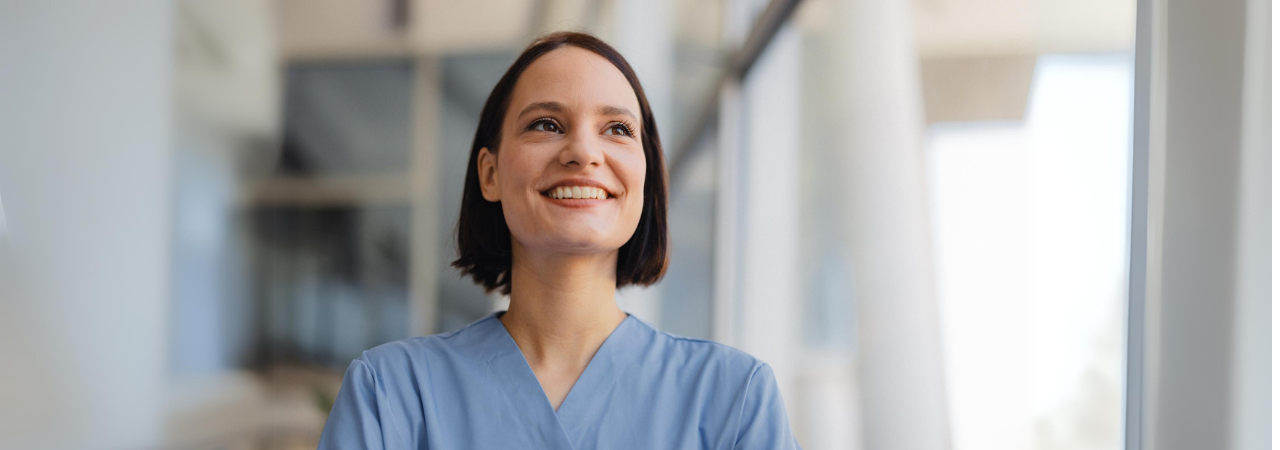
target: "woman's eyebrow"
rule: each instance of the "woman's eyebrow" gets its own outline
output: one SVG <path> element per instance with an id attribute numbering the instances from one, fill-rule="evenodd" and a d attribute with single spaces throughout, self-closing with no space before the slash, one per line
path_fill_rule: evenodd
<path id="1" fill-rule="evenodd" d="M 567 109 L 563 104 L 553 101 L 547 101 L 543 102 L 537 102 L 530 104 L 521 110 L 517 117 L 522 117 L 532 111 L 541 110 L 545 110 L 557 113 L 564 113 Z M 606 116 L 617 115 L 622 115 L 630 117 L 633 121 L 638 121 L 638 118 L 629 110 L 623 107 L 605 105 L 599 109 L 599 113 Z"/>
<path id="2" fill-rule="evenodd" d="M 623 115 L 628 116 L 634 121 L 639 121 L 638 119 L 632 112 L 625 108 L 614 106 L 602 106 L 600 109 L 600 113 L 603 115 Z"/>
<path id="3" fill-rule="evenodd" d="M 546 102 L 538 102 L 530 104 L 520 111 L 517 117 L 521 117 L 530 112 L 536 110 L 546 110 L 557 113 L 563 113 L 566 109 L 564 105 L 560 103 L 552 101 L 548 101 Z"/>

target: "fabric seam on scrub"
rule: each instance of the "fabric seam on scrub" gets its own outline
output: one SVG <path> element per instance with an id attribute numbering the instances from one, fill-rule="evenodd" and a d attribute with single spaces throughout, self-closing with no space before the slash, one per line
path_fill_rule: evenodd
<path id="1" fill-rule="evenodd" d="M 556 418 L 556 425 L 561 431 L 561 435 L 569 442 L 568 433 L 559 417 L 555 408 L 551 408 L 549 397 L 547 397 L 545 391 L 542 390 L 545 406 L 551 409 L 552 416 Z M 521 410 L 512 400 L 516 395 L 511 386 L 503 380 L 502 384 L 503 390 L 508 394 L 502 398 L 513 410 Z M 537 432 L 541 431 L 538 427 L 537 423 L 529 421 L 527 415 L 516 415 L 529 430 Z M 490 373 L 499 373 L 494 367 L 494 363 L 502 356 L 498 354 L 494 354 L 487 358 L 487 363 Z M 511 343 L 518 348 L 513 339 Z M 537 436 L 545 438 L 540 432 Z M 504 326 L 500 322 L 495 326 Z M 524 360 L 526 367 L 528 366 L 527 360 Z M 508 333 L 507 339 L 512 339 Z M 520 355 L 522 360 L 524 356 Z M 536 374 L 534 376 L 536 382 Z M 540 408 L 544 405 L 539 405 Z"/>
<path id="2" fill-rule="evenodd" d="M 386 431 L 382 426 L 383 418 L 382 420 L 380 406 L 385 404 L 383 395 L 379 386 L 379 378 L 377 373 L 372 364 L 367 362 L 367 350 L 361 352 L 361 356 L 353 360 L 353 362 L 363 366 L 369 377 L 372 383 L 374 404 L 371 409 L 374 415 L 374 418 L 379 425 L 379 440 L 384 446 L 387 441 Z"/>
<path id="3" fill-rule="evenodd" d="M 761 363 L 756 365 L 743 387 L 742 394 L 742 401 L 739 407 L 739 415 L 737 423 L 737 427 L 735 431 L 733 444 L 730 448 L 736 448 L 741 437 L 742 429 L 742 419 L 745 412 L 745 407 L 747 402 L 747 398 L 750 394 L 750 386 L 759 370 L 767 364 L 765 363 Z"/>

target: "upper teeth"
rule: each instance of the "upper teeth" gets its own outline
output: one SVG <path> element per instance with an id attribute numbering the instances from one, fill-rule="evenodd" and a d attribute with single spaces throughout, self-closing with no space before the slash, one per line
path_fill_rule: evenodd
<path id="1" fill-rule="evenodd" d="M 577 199 L 607 199 L 608 195 L 603 189 L 586 186 L 560 186 L 549 191 L 549 196 L 556 199 L 566 199 L 570 198 Z"/>

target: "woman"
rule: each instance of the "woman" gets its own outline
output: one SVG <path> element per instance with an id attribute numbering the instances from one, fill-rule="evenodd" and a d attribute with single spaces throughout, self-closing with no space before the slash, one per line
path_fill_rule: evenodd
<path id="1" fill-rule="evenodd" d="M 510 307 L 452 332 L 394 342 L 366 351 L 350 365 L 320 441 L 320 448 L 533 449 L 797 449 L 770 366 L 726 345 L 667 334 L 619 309 L 615 301 L 615 289 L 632 284 L 649 285 L 661 279 L 667 263 L 666 174 L 655 121 L 637 77 L 622 56 L 599 39 L 580 33 L 555 33 L 535 41 L 511 66 L 486 101 L 472 147 L 457 236 L 460 258 L 452 264 L 487 289 L 510 294 Z"/>

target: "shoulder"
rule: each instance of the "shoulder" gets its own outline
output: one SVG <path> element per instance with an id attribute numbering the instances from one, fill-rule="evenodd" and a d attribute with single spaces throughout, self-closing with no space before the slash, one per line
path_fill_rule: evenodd
<path id="1" fill-rule="evenodd" d="M 474 345 L 477 325 L 488 320 L 488 316 L 459 329 L 427 336 L 413 337 L 385 343 L 364 351 L 353 361 L 353 365 L 363 365 L 376 374 L 412 374 L 436 365 L 458 363 L 460 359 L 468 355 L 466 347 Z"/>
<path id="2" fill-rule="evenodd" d="M 736 379 L 745 382 L 751 375 L 767 365 L 764 361 L 744 351 L 726 344 L 710 340 L 688 337 L 656 329 L 641 321 L 655 348 L 663 349 L 658 354 L 664 363 L 676 365 L 686 370 L 711 375 L 720 380 Z"/>
<path id="3" fill-rule="evenodd" d="M 705 427 L 717 429 L 736 441 L 742 434 L 744 417 L 751 421 L 761 413 L 774 414 L 778 411 L 770 409 L 779 397 L 777 385 L 772 369 L 766 362 L 745 351 L 726 344 L 704 339 L 693 338 L 645 327 L 642 337 L 649 347 L 632 377 L 644 383 L 653 383 L 643 392 L 662 392 L 674 389 L 681 398 L 693 398 Z M 759 448 L 774 448 L 771 444 Z"/>
<path id="4" fill-rule="evenodd" d="M 701 412 L 702 419 L 710 424 L 709 428 L 723 431 L 727 439 L 733 441 L 732 448 L 775 448 L 800 449 L 792 433 L 774 371 L 768 363 L 742 350 L 714 341 L 686 337 L 655 330 L 653 338 L 671 347 L 664 363 L 678 367 L 681 379 L 692 380 L 692 384 L 680 383 L 691 387 L 703 400 L 705 408 Z"/>

